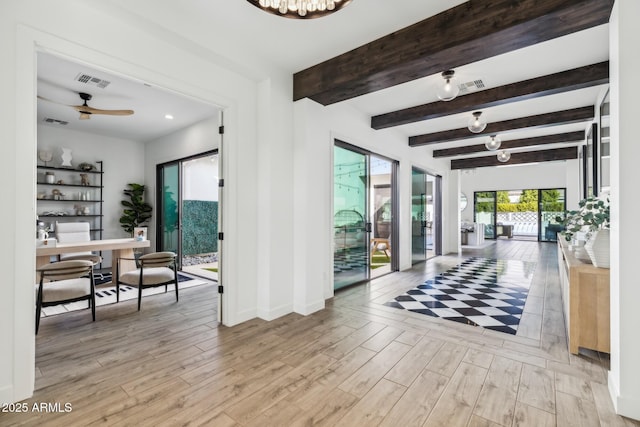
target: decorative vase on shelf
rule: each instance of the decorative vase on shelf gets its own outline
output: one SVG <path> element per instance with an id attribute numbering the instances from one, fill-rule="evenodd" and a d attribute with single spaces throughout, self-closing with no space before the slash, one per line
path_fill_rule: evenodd
<path id="1" fill-rule="evenodd" d="M 610 268 L 610 230 L 605 228 L 597 230 L 593 233 L 585 245 L 585 249 L 589 255 L 594 266 L 600 268 Z"/>
<path id="2" fill-rule="evenodd" d="M 61 162 L 61 167 L 72 167 L 71 160 L 72 162 L 72 150 L 68 148 L 61 147 L 61 158 L 62 164 Z"/>
<path id="3" fill-rule="evenodd" d="M 577 241 L 574 247 L 574 255 L 577 259 L 591 263 L 592 262 L 590 257 L 585 248 L 585 246 L 586 242 L 582 240 L 577 240 Z"/>

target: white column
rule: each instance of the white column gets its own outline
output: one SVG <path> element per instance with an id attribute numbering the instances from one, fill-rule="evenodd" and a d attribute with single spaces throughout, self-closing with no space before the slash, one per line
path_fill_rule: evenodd
<path id="1" fill-rule="evenodd" d="M 609 376 L 609 388 L 617 414 L 640 420 L 640 342 L 638 330 L 640 323 L 640 311 L 637 306 L 640 299 L 640 282 L 636 265 L 638 256 L 640 198 L 638 189 L 640 150 L 638 127 L 638 118 L 640 114 L 640 88 L 636 82 L 640 73 L 640 57 L 637 50 L 640 43 L 640 33 L 637 22 L 640 15 L 640 1 L 619 0 L 615 3 L 610 23 L 611 140 L 611 290 L 611 370 Z"/>

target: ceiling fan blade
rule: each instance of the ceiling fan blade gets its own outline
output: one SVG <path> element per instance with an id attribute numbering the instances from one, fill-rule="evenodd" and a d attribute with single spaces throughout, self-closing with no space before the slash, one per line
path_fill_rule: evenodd
<path id="1" fill-rule="evenodd" d="M 83 105 L 77 105 L 72 107 L 81 113 L 93 114 L 112 115 L 123 116 L 135 114 L 133 110 L 107 110 L 97 109 L 89 106 Z"/>
<path id="2" fill-rule="evenodd" d="M 48 98 L 43 97 L 39 95 L 37 95 L 37 97 L 39 100 L 43 100 L 49 102 L 60 105 L 69 106 L 75 107 L 74 106 L 66 104 L 61 103 L 50 99 Z"/>
<path id="3" fill-rule="evenodd" d="M 92 114 L 112 115 L 119 116 L 124 116 L 131 115 L 135 114 L 133 110 L 106 110 L 92 109 Z"/>

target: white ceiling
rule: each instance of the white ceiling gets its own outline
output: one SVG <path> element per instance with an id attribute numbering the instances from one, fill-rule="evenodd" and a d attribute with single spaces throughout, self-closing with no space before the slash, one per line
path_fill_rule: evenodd
<path id="1" fill-rule="evenodd" d="M 462 3 L 462 0 L 356 0 L 336 14 L 313 20 L 292 20 L 268 14 L 241 0 L 223 2 L 207 0 L 195 0 L 184 2 L 159 2 L 155 0 L 113 0 L 109 2 L 92 2 L 91 6 L 129 22 L 159 37 L 178 39 L 183 48 L 197 51 L 214 47 L 217 55 L 227 53 L 235 69 L 258 78 L 255 63 L 267 61 L 275 68 L 292 73 L 309 67 Z M 96 108 L 132 109 L 137 112 L 130 117 L 96 116 L 87 121 L 77 121 L 78 113 L 69 107 L 61 107 L 46 101 L 38 101 L 39 119 L 48 114 L 54 118 L 70 121 L 68 127 L 134 139 L 149 140 L 215 114 L 217 108 L 155 88 L 46 55 L 40 55 L 38 69 L 39 95 L 67 104 L 80 104 L 77 92 L 87 87 L 72 80 L 80 72 L 94 73 L 113 82 L 105 89 L 83 90 L 95 96 L 89 104 Z M 608 60 L 608 26 L 604 25 L 457 68 L 455 73 L 461 82 L 482 79 L 487 89 L 527 79 Z M 370 116 L 436 101 L 434 86 L 441 81 L 440 75 L 434 75 L 343 102 Z M 485 109 L 483 115 L 491 122 L 594 104 L 603 87 L 596 87 Z M 410 124 L 379 132 L 398 131 L 407 136 L 465 127 L 470 114 L 459 114 L 442 118 Z M 585 129 L 586 123 L 520 131 L 502 135 L 503 140 L 514 139 Z M 468 144 L 457 141 L 433 146 L 438 149 Z M 162 117 L 170 111 L 176 118 L 170 123 Z"/>
<path id="2" fill-rule="evenodd" d="M 107 72 L 45 53 L 39 53 L 37 58 L 38 68 L 38 96 L 48 100 L 38 99 L 38 123 L 47 124 L 44 120 L 48 118 L 69 122 L 64 128 L 138 141 L 149 141 L 208 118 L 213 117 L 218 113 L 218 107 L 193 100 L 181 95 Z M 134 110 L 134 114 L 129 116 L 91 115 L 90 120 L 79 120 L 79 113 L 70 105 L 81 105 L 83 101 L 79 97 L 78 92 L 90 93 L 92 98 L 87 105 L 99 109 L 127 109 Z M 104 89 L 90 83 L 83 83 L 75 80 L 81 73 L 110 82 Z M 165 119 L 166 113 L 174 116 L 173 120 Z M 58 123 L 50 125 L 60 127 Z"/>

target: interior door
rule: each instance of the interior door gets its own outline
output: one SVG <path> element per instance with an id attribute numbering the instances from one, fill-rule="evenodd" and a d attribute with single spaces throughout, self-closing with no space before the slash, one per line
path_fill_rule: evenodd
<path id="1" fill-rule="evenodd" d="M 334 243 L 334 289 L 338 289 L 370 278 L 370 266 L 369 247 L 371 227 L 368 205 L 369 171 L 368 156 L 347 144 L 336 141 L 334 148 L 334 227 L 333 233 Z"/>

